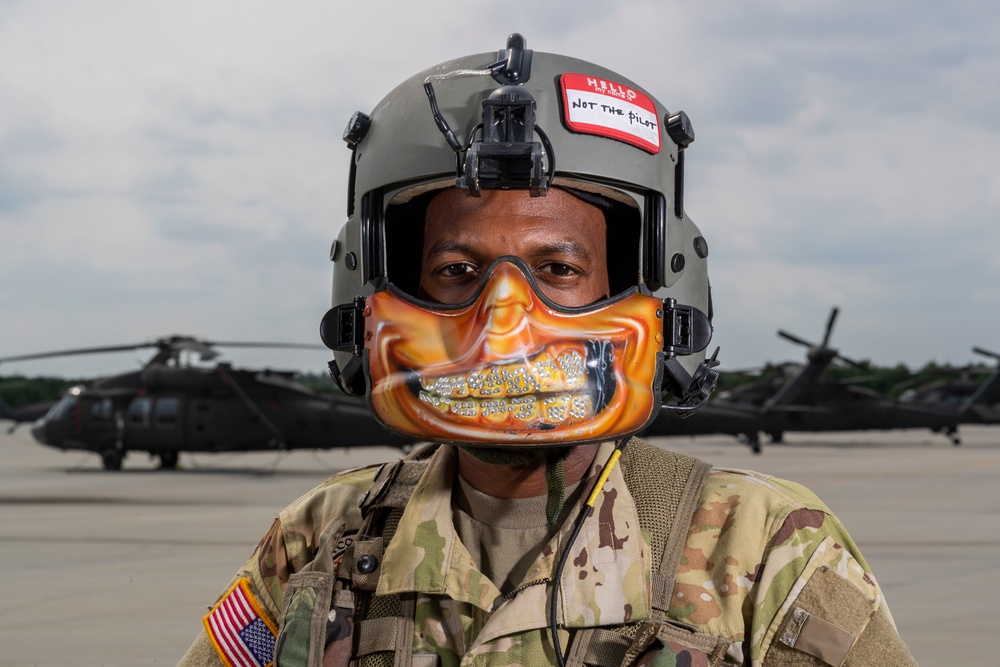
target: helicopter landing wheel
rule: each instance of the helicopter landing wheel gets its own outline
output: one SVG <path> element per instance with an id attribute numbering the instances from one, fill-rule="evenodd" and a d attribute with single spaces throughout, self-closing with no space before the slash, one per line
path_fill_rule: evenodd
<path id="1" fill-rule="evenodd" d="M 109 449 L 102 452 L 101 456 L 104 469 L 116 471 L 121 470 L 124 456 L 123 456 L 122 452 L 116 449 Z"/>
<path id="2" fill-rule="evenodd" d="M 160 469 L 176 469 L 179 461 L 179 453 L 175 451 L 165 451 L 159 453 L 158 457 L 160 460 Z"/>

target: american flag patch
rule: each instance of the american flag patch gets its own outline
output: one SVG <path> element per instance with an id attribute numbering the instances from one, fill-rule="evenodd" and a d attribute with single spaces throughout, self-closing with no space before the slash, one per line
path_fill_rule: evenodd
<path id="1" fill-rule="evenodd" d="M 277 631 L 276 627 L 250 589 L 249 578 L 240 578 L 203 619 L 208 636 L 226 667 L 268 667 L 272 665 Z"/>

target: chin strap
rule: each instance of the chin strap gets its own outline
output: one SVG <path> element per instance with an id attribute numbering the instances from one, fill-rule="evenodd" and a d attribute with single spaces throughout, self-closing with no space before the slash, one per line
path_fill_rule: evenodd
<path id="1" fill-rule="evenodd" d="M 565 500 L 566 489 L 563 463 L 568 452 L 562 452 L 547 457 L 545 475 L 547 486 L 546 516 L 548 525 L 556 525 Z"/>
<path id="2" fill-rule="evenodd" d="M 712 357 L 699 364 L 693 375 L 689 375 L 684 368 L 676 358 L 670 358 L 664 361 L 664 368 L 668 377 L 672 380 L 674 387 L 685 388 L 677 394 L 678 399 L 677 403 L 663 404 L 660 408 L 673 410 L 682 418 L 686 418 L 707 403 L 718 382 L 719 372 L 713 369 L 720 364 L 716 359 L 720 348 L 717 347 Z"/>

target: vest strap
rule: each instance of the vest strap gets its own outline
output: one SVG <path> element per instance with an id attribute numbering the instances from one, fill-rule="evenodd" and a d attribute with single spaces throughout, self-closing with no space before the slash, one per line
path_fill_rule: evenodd
<path id="1" fill-rule="evenodd" d="M 690 529 L 691 522 L 698 507 L 702 489 L 712 466 L 704 461 L 694 459 L 683 493 L 679 502 L 672 528 L 667 538 L 659 570 L 653 577 L 653 589 L 658 595 L 653 597 L 652 604 L 654 609 L 666 613 L 669 608 L 677 572 Z"/>
<path id="2" fill-rule="evenodd" d="M 619 632 L 605 629 L 595 629 L 593 633 L 586 651 L 584 663 L 596 667 L 616 667 L 620 665 L 631 643 L 631 639 Z"/>
<path id="3" fill-rule="evenodd" d="M 355 631 L 357 638 L 356 655 L 359 657 L 378 652 L 395 652 L 398 638 L 399 622 L 404 620 L 400 617 L 381 617 L 377 618 L 358 620 L 355 624 Z"/>
<path id="4" fill-rule="evenodd" d="M 658 563 L 651 573 L 651 592 L 652 620 L 637 629 L 635 625 L 580 631 L 575 636 L 566 666 L 594 665 L 598 667 L 615 667 L 628 657 L 633 660 L 656 639 L 675 639 L 674 630 L 669 625 L 668 612 L 678 567 L 693 516 L 698 507 L 701 493 L 711 467 L 709 463 L 656 447 L 634 436 L 623 450 L 621 459 L 622 473 L 637 510 L 640 526 L 650 535 L 651 563 Z M 688 642 L 695 636 L 695 643 L 706 646 L 711 643 L 710 651 L 716 650 L 715 637 L 678 630 Z M 661 625 L 666 627 L 658 637 L 656 628 Z"/>

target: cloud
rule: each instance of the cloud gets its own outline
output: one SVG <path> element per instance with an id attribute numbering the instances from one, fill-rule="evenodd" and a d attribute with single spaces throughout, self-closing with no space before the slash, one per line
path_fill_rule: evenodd
<path id="1" fill-rule="evenodd" d="M 1000 329 L 1000 232 L 996 223 L 1000 194 L 998 95 L 1000 11 L 985 3 L 734 3 L 698 4 L 541 2 L 504 8 L 485 2 L 377 3 L 355 11 L 327 2 L 229 4 L 221 2 L 95 3 L 6 3 L 0 13 L 0 62 L 17 64 L 0 68 L 0 299 L 6 321 L 0 331 L 0 355 L 77 344 L 100 345 L 182 332 L 215 337 L 315 340 L 316 323 L 329 304 L 329 245 L 344 220 L 348 153 L 340 137 L 351 112 L 371 109 L 397 82 L 449 57 L 501 49 L 509 32 L 521 31 L 532 48 L 595 61 L 634 79 L 672 109 L 685 109 L 694 121 L 698 141 L 689 149 L 687 207 L 709 240 L 718 319 L 716 330 L 726 364 L 751 365 L 800 355 L 773 334 L 778 327 L 817 338 L 832 304 L 843 308 L 835 337 L 850 355 L 884 361 L 967 360 L 971 344 L 998 347 L 988 336 Z"/>

